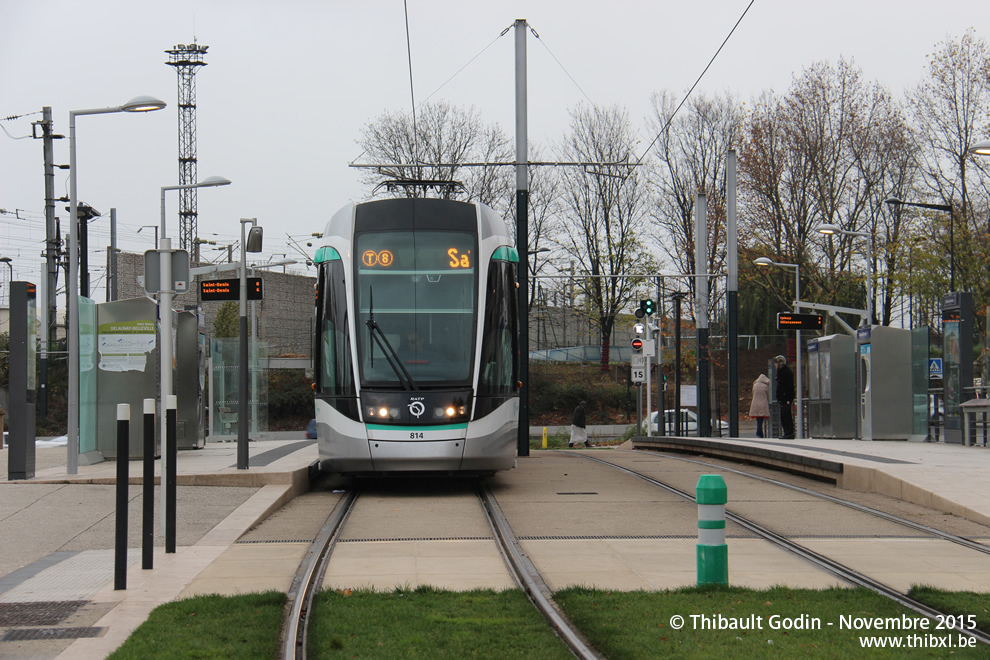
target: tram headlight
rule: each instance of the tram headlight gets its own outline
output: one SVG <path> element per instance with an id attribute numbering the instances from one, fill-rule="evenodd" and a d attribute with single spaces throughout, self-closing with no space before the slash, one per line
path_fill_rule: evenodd
<path id="1" fill-rule="evenodd" d="M 379 417 L 388 417 L 389 415 L 389 411 L 387 408 L 383 407 L 377 411 Z"/>
<path id="2" fill-rule="evenodd" d="M 467 407 L 464 405 L 457 405 L 457 403 L 435 408 L 434 413 L 435 418 L 442 419 L 447 419 L 457 417 L 464 417 L 467 413 Z"/>

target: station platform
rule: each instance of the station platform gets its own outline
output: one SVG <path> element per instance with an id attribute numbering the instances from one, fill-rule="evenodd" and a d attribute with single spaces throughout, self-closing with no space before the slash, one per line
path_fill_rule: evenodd
<path id="1" fill-rule="evenodd" d="M 236 443 L 208 443 L 204 449 L 179 452 L 177 467 L 179 490 L 177 553 L 165 554 L 157 537 L 153 570 L 140 570 L 141 461 L 130 462 L 130 529 L 127 590 L 113 590 L 113 541 L 115 461 L 79 466 L 77 475 L 67 475 L 65 446 L 38 447 L 36 475 L 32 480 L 7 481 L 7 450 L 0 451 L 0 538 L 4 539 L 0 560 L 0 628 L 17 628 L 17 611 L 34 602 L 43 611 L 74 603 L 78 607 L 72 625 L 95 636 L 25 642 L 31 650 L 22 657 L 105 658 L 160 604 L 192 594 L 207 573 L 228 575 L 229 588 L 208 591 L 233 593 L 288 586 L 294 566 L 308 545 L 302 542 L 288 555 L 271 557 L 271 546 L 234 546 L 238 539 L 279 507 L 307 490 L 311 465 L 318 459 L 316 444 L 301 434 L 250 444 L 250 469 L 238 471 Z M 776 461 L 786 469 L 800 471 L 800 465 L 833 472 L 840 487 L 881 493 L 951 513 L 990 526 L 990 449 L 946 444 L 843 440 L 707 439 L 679 439 L 679 450 L 763 463 Z M 589 541 L 580 546 L 550 539 L 527 541 L 526 550 L 548 574 L 552 589 L 577 581 L 620 588 L 668 588 L 670 577 L 635 575 L 628 581 L 608 582 L 616 576 L 595 573 L 606 565 L 590 558 L 603 547 L 617 558 L 624 552 L 641 555 L 684 545 L 693 558 L 693 539 L 660 541 Z M 738 542 L 732 556 L 733 585 L 756 586 L 785 583 L 797 586 L 827 586 L 831 580 L 807 575 L 796 561 L 792 580 L 754 542 Z M 564 452 L 534 451 L 504 478 L 523 501 L 547 483 L 539 471 L 566 459 Z M 437 544 L 381 545 L 379 550 L 384 553 L 437 552 Z M 632 448 L 674 439 L 638 438 L 618 448 L 580 450 L 590 452 L 618 451 L 629 457 Z M 469 583 L 431 581 L 442 588 L 479 588 L 475 574 Z M 270 563 L 274 577 L 251 575 L 255 567 Z M 386 577 L 408 586 L 416 578 L 398 574 Z M 691 566 L 687 563 L 678 577 L 691 582 Z M 0 635 L 0 657 L 4 646 L 19 643 Z M 598 509 L 585 509 L 575 515 L 602 516 Z M 504 578 L 493 577 L 492 588 L 506 588 Z M 958 568 L 972 576 L 974 566 Z M 973 588 L 990 590 L 989 586 L 973 583 Z M 465 551 L 489 554 L 488 548 Z M 664 554 L 667 574 L 671 565 Z"/>

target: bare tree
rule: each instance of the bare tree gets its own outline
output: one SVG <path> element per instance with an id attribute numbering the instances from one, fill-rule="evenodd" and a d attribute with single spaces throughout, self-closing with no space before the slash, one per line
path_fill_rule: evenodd
<path id="1" fill-rule="evenodd" d="M 908 91 L 907 96 L 917 130 L 917 138 L 923 148 L 919 159 L 926 184 L 946 205 L 955 200 L 966 214 L 970 212 L 970 166 L 974 161 L 968 150 L 972 144 L 987 137 L 990 126 L 990 47 L 970 29 L 957 41 L 948 40 L 937 44 L 934 54 L 930 55 L 926 78 L 913 90 Z"/>
<path id="2" fill-rule="evenodd" d="M 712 97 L 702 96 L 692 99 L 678 116 L 670 120 L 676 108 L 675 99 L 669 92 L 653 96 L 653 129 L 660 135 L 653 150 L 656 158 L 651 169 L 651 183 L 655 189 L 656 205 L 652 212 L 654 223 L 660 231 L 656 239 L 658 246 L 686 277 L 695 273 L 695 197 L 697 192 L 705 192 L 708 200 L 707 273 L 724 272 L 726 256 L 726 159 L 744 119 L 742 106 L 730 95 Z M 724 295 L 724 287 L 719 286 L 720 278 L 709 278 L 710 317 Z M 695 293 L 695 278 L 689 277 L 691 293 Z"/>
<path id="3" fill-rule="evenodd" d="M 970 29 L 958 39 L 940 42 L 930 56 L 925 79 L 907 95 L 920 146 L 920 165 L 927 191 L 940 199 L 913 200 L 939 203 L 953 207 L 952 215 L 927 213 L 927 219 L 938 231 L 935 238 L 943 248 L 938 251 L 942 258 L 932 262 L 933 274 L 942 273 L 954 263 L 955 289 L 973 292 L 977 309 L 984 308 L 990 301 L 990 291 L 986 286 L 987 263 L 990 258 L 990 215 L 987 198 L 990 181 L 990 161 L 968 154 L 969 146 L 990 136 L 990 45 Z M 984 331 L 985 315 L 978 315 L 977 328 Z M 952 257 L 945 234 L 947 228 L 954 250 Z"/>
<path id="4" fill-rule="evenodd" d="M 806 299 L 864 308 L 866 267 L 851 283 L 849 273 L 867 251 L 862 241 L 869 240 L 874 260 L 869 266 L 875 273 L 881 263 L 896 269 L 896 256 L 876 234 L 883 201 L 897 182 L 904 186 L 910 159 L 905 157 L 907 136 L 903 120 L 884 88 L 863 81 L 861 71 L 850 61 L 840 60 L 838 64 L 818 63 L 804 70 L 784 97 L 765 93 L 749 116 L 741 158 L 743 193 L 745 201 L 745 237 L 751 248 L 760 244 L 773 251 L 772 258 L 800 265 Z M 841 234 L 822 239 L 816 228 L 825 223 L 837 225 L 846 231 L 870 233 L 867 239 Z M 893 288 L 880 288 L 887 302 L 880 307 L 887 309 L 896 293 Z"/>
<path id="5" fill-rule="evenodd" d="M 362 129 L 362 138 L 359 142 L 371 162 L 380 163 L 380 167 L 363 172 L 362 180 L 374 192 L 387 182 L 431 181 L 448 183 L 457 182 L 464 187 L 460 190 L 444 185 L 434 187 L 438 196 L 483 202 L 506 215 L 511 197 L 511 168 L 503 166 L 513 159 L 511 142 L 497 124 L 485 125 L 476 109 L 457 108 L 445 102 L 423 105 L 417 115 L 415 128 L 411 115 L 403 112 L 385 113 Z M 424 196 L 432 193 L 423 185 L 391 186 L 385 193 L 400 196 Z M 465 163 L 491 163 L 485 166 L 464 167 Z"/>
<path id="6" fill-rule="evenodd" d="M 578 264 L 583 274 L 594 276 L 579 280 L 578 286 L 588 302 L 601 333 L 601 365 L 606 370 L 609 362 L 610 337 L 617 313 L 633 301 L 640 280 L 629 275 L 651 271 L 655 263 L 643 240 L 647 222 L 647 187 L 643 179 L 635 174 L 632 167 L 621 166 L 603 167 L 589 165 L 585 169 L 562 168 L 562 206 L 568 217 L 562 247 Z M 605 109 L 591 108 L 581 104 L 571 114 L 570 132 L 560 146 L 561 159 L 591 163 L 629 162 L 636 139 L 626 112 L 615 106 Z"/>

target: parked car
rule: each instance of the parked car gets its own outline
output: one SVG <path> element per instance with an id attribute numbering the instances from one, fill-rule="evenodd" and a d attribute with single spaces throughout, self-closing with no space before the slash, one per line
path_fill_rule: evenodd
<path id="1" fill-rule="evenodd" d="M 698 423 L 697 415 L 695 411 L 687 408 L 680 409 L 681 417 L 681 433 L 684 435 L 697 435 Z M 674 410 L 664 410 L 664 430 L 666 434 L 670 434 L 674 433 Z M 729 426 L 727 422 L 718 419 L 717 425 L 713 422 L 712 429 L 713 435 L 728 435 Z M 651 432 L 655 434 L 659 433 L 657 426 L 658 411 L 654 411 L 650 416 Z"/>

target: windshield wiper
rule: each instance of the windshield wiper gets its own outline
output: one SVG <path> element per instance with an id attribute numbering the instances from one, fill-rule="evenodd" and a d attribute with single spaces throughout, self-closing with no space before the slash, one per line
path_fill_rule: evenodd
<path id="1" fill-rule="evenodd" d="M 369 319 L 365 322 L 369 329 L 369 337 L 375 341 L 384 354 L 388 363 L 397 377 L 404 390 L 418 390 L 418 387 L 394 349 L 389 342 L 384 332 L 374 319 L 373 312 L 373 289 L 369 288 Z M 371 350 L 371 365 L 374 366 L 374 351 Z"/>

